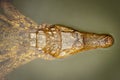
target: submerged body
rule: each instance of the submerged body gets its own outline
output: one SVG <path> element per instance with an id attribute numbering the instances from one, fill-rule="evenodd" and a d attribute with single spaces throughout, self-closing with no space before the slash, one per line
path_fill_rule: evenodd
<path id="1" fill-rule="evenodd" d="M 0 25 L 0 80 L 4 80 L 5 75 L 7 74 L 15 68 L 37 58 L 42 58 L 50 60 L 50 59 L 61 58 L 72 54 L 76 54 L 78 52 L 84 51 L 97 48 L 103 48 L 111 46 L 113 43 L 113 39 L 110 35 L 82 32 L 69 28 L 65 26 L 59 25 L 53 25 L 43 24 L 39 25 L 30 19 L 21 14 L 9 1 L 10 0 L 0 0 L 0 5 L 3 10 L 5 14 L 5 15 L 0 14 L 0 20 L 2 20 L 1 24 Z"/>

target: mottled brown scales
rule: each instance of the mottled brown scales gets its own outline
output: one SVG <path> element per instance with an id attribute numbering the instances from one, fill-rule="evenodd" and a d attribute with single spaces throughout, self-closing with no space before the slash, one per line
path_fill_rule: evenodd
<path id="1" fill-rule="evenodd" d="M 78 31 L 64 26 L 58 25 L 53 25 L 43 24 L 39 25 L 32 20 L 22 14 L 11 4 L 9 0 L 0 0 L 0 6 L 2 9 L 4 13 L 5 14 L 0 14 L 0 21 L 1 19 L 0 28 L 0 80 L 5 80 L 5 76 L 14 69 L 24 64 L 37 58 L 42 58 L 50 60 L 53 59 L 58 58 L 62 58 L 69 55 L 78 53 L 79 52 L 97 48 L 103 48 L 111 46 L 113 43 L 113 39 L 111 36 L 102 34 L 98 34 L 83 32 Z"/>

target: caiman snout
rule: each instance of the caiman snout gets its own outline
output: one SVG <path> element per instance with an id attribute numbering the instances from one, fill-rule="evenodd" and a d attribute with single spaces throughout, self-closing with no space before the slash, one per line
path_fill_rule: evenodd
<path id="1" fill-rule="evenodd" d="M 99 40 L 102 42 L 100 43 L 103 48 L 105 48 L 110 47 L 113 43 L 114 40 L 113 40 L 112 36 L 108 35 L 106 35 L 103 39 Z"/>
<path id="2" fill-rule="evenodd" d="M 89 33 L 85 33 L 84 36 L 84 41 L 86 49 L 87 48 L 91 48 L 89 49 L 94 48 L 105 48 L 109 47 L 113 44 L 113 40 L 114 41 L 112 36 L 111 35 L 101 34 L 95 34 Z"/>

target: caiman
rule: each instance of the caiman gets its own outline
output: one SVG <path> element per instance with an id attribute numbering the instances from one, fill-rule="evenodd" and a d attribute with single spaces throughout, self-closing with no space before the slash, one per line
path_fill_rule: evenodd
<path id="1" fill-rule="evenodd" d="M 64 58 L 66 56 L 78 53 L 79 52 L 85 51 L 98 48 L 106 48 L 112 45 L 113 43 L 113 38 L 111 35 L 103 34 L 92 33 L 88 32 L 84 32 L 73 29 L 66 26 L 54 24 L 42 24 L 40 25 L 35 22 L 29 18 L 25 16 L 12 5 L 10 0 L 0 0 L 0 7 L 3 11 L 4 12 L 0 14 L 0 21 L 1 19 L 0 28 L 0 80 L 5 80 L 6 75 L 12 71 L 16 68 L 33 60 L 39 58 L 41 58 L 49 60 L 60 58 Z"/>

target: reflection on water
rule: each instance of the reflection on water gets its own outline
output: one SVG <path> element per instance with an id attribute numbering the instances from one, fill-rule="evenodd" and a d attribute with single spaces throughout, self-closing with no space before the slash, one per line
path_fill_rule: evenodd
<path id="1" fill-rule="evenodd" d="M 109 1 L 109 4 L 107 1 L 103 1 L 99 0 L 100 1 L 82 0 L 71 0 L 12 0 L 14 1 L 14 5 L 25 15 L 31 18 L 37 22 L 40 23 L 50 23 L 55 24 L 57 23 L 67 25 L 79 30 L 90 32 L 101 33 L 105 33 L 113 35 L 115 42 L 113 46 L 109 48 L 93 50 L 72 56 L 65 59 L 60 60 L 48 61 L 38 59 L 27 64 L 17 69 L 10 74 L 8 76 L 9 80 L 115 80 L 115 78 L 120 79 L 119 74 L 120 76 L 120 57 L 120 53 L 119 55 L 120 50 L 118 46 L 120 46 L 119 41 L 120 43 L 120 36 L 119 38 L 120 30 L 119 26 L 120 24 L 120 12 L 119 7 L 120 9 L 119 2 L 115 2 Z"/>

